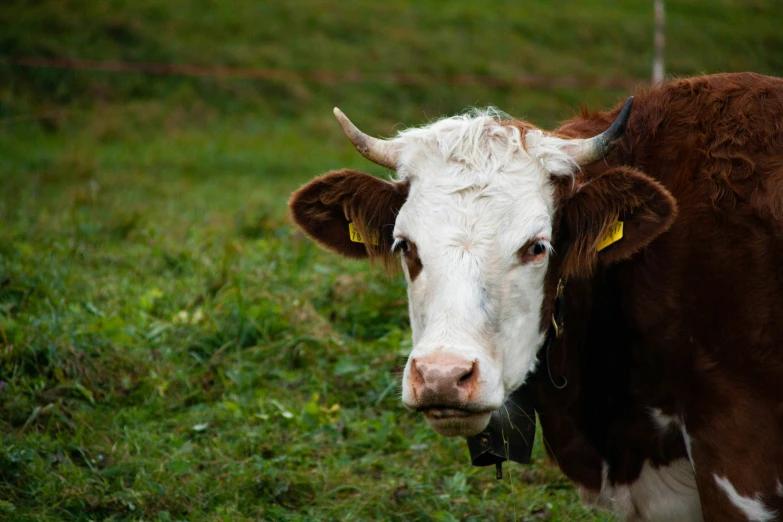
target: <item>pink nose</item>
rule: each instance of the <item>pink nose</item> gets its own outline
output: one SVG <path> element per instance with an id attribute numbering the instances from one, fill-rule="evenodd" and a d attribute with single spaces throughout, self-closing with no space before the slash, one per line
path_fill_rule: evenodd
<path id="1" fill-rule="evenodd" d="M 437 406 L 465 406 L 472 402 L 473 397 L 478 389 L 479 370 L 477 361 L 470 361 L 458 356 L 450 354 L 435 354 L 412 359 L 410 369 L 410 382 L 417 408 Z"/>

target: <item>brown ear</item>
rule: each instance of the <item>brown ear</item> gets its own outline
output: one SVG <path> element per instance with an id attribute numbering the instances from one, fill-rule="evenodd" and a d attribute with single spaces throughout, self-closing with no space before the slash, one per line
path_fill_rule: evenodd
<path id="1" fill-rule="evenodd" d="M 606 171 L 581 183 L 577 179 L 577 185 L 565 198 L 563 205 L 563 232 L 572 243 L 563 264 L 563 274 L 567 277 L 588 277 L 599 263 L 605 265 L 630 257 L 668 229 L 676 219 L 677 207 L 675 199 L 663 186 L 639 171 L 629 167 L 618 167 Z M 622 222 L 622 237 L 605 246 L 604 240 L 618 221 Z"/>
<path id="2" fill-rule="evenodd" d="M 292 194 L 289 205 L 295 223 L 309 236 L 325 248 L 347 257 L 356 259 L 369 257 L 388 256 L 393 240 L 392 235 L 397 214 L 407 198 L 408 185 L 404 183 L 391 183 L 360 172 L 349 170 L 340 170 L 323 175 L 311 181 Z M 349 221 L 361 237 L 362 242 L 353 241 L 349 229 Z"/>

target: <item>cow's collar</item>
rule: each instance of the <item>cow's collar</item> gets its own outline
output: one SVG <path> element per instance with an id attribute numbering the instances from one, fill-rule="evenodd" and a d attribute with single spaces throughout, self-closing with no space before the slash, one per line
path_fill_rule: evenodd
<path id="1" fill-rule="evenodd" d="M 565 312 L 565 293 L 566 279 L 565 275 L 561 272 L 557 283 L 555 299 L 553 305 L 549 328 L 547 334 L 544 347 L 544 352 L 546 360 L 547 370 L 550 381 L 555 388 L 559 390 L 565 388 L 568 382 L 565 376 L 560 376 L 561 384 L 558 383 L 552 373 L 552 356 L 553 346 L 563 335 L 565 326 L 564 322 Z M 561 237 L 559 248 L 560 271 L 573 242 L 566 226 L 561 226 L 561 230 L 565 232 Z"/>
<path id="2" fill-rule="evenodd" d="M 557 285 L 556 296 L 550 322 L 556 339 L 562 336 L 564 326 L 563 321 L 564 311 L 563 302 L 563 298 L 565 286 L 565 281 L 562 276 L 559 280 Z"/>
<path id="3" fill-rule="evenodd" d="M 564 326 L 565 305 L 564 301 L 565 279 L 561 276 L 557 285 L 557 289 L 550 322 L 550 326 L 545 343 L 545 352 L 548 375 L 553 386 L 558 389 L 562 389 L 566 387 L 568 382 L 565 376 L 560 376 L 562 383 L 558 384 L 552 374 L 552 348 L 556 340 L 560 339 L 564 332 Z"/>

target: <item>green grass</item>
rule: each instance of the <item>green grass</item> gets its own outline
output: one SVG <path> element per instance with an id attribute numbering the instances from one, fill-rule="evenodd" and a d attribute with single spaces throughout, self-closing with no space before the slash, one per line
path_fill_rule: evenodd
<path id="1" fill-rule="evenodd" d="M 493 470 L 470 468 L 465 441 L 440 438 L 400 405 L 397 381 L 410 347 L 404 284 L 399 278 L 322 252 L 293 229 L 284 210 L 289 192 L 312 176 L 333 168 L 350 167 L 385 175 L 353 152 L 331 117 L 331 107 L 338 104 L 366 131 L 388 136 L 399 122 L 415 124 L 474 105 L 493 104 L 545 126 L 570 115 L 580 102 L 606 106 L 626 94 L 619 91 L 522 89 L 440 85 L 336 84 L 188 78 L 0 66 L 0 520 L 240 520 L 244 519 L 607 520 L 607 515 L 580 507 L 573 488 L 544 458 L 539 436 L 532 466 L 507 465 L 507 480 L 495 481 Z M 445 3 L 367 2 L 192 2 L 186 5 L 151 1 L 98 3 L 50 1 L 12 3 L 0 10 L 0 54 L 315 70 L 605 77 L 649 75 L 651 2 L 568 2 L 553 10 L 548 2 L 497 2 L 491 13 L 466 0 Z M 783 68 L 783 39 L 776 25 L 783 12 L 776 2 L 687 2 L 668 5 L 667 65 L 674 74 L 750 69 L 772 74 Z"/>
<path id="2" fill-rule="evenodd" d="M 5 337 L 1 370 L 8 385 L 0 396 L 3 422 L 0 494 L 17 517 L 198 519 L 277 518 L 433 519 L 505 517 L 546 507 L 566 518 L 590 515 L 574 504 L 574 493 L 556 471 L 539 462 L 523 484 L 519 467 L 509 468 L 511 481 L 495 482 L 492 470 L 470 469 L 464 441 L 438 438 L 399 403 L 397 377 L 409 349 L 403 282 L 322 252 L 289 226 L 282 210 L 292 182 L 256 173 L 256 165 L 309 163 L 292 153 L 272 155 L 272 151 L 311 148 L 295 134 L 259 130 L 250 141 L 239 121 L 210 132 L 185 130 L 95 146 L 92 130 L 73 129 L 67 141 L 39 136 L 37 152 L 30 148 L 31 136 L 5 134 L 0 154 L 15 197 L 4 197 L 0 302 Z M 314 145 L 314 153 L 338 163 L 336 155 Z M 270 143 L 250 154 L 256 140 Z"/>

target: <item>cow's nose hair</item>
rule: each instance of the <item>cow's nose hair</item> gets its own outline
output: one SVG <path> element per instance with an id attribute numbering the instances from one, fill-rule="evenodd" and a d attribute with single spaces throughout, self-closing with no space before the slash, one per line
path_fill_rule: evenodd
<path id="1" fill-rule="evenodd" d="M 420 406 L 460 404 L 465 405 L 470 402 L 478 387 L 479 370 L 477 361 L 471 361 L 455 355 L 447 354 L 434 354 L 419 358 L 414 358 L 411 362 L 411 384 L 413 388 L 413 394 Z"/>

